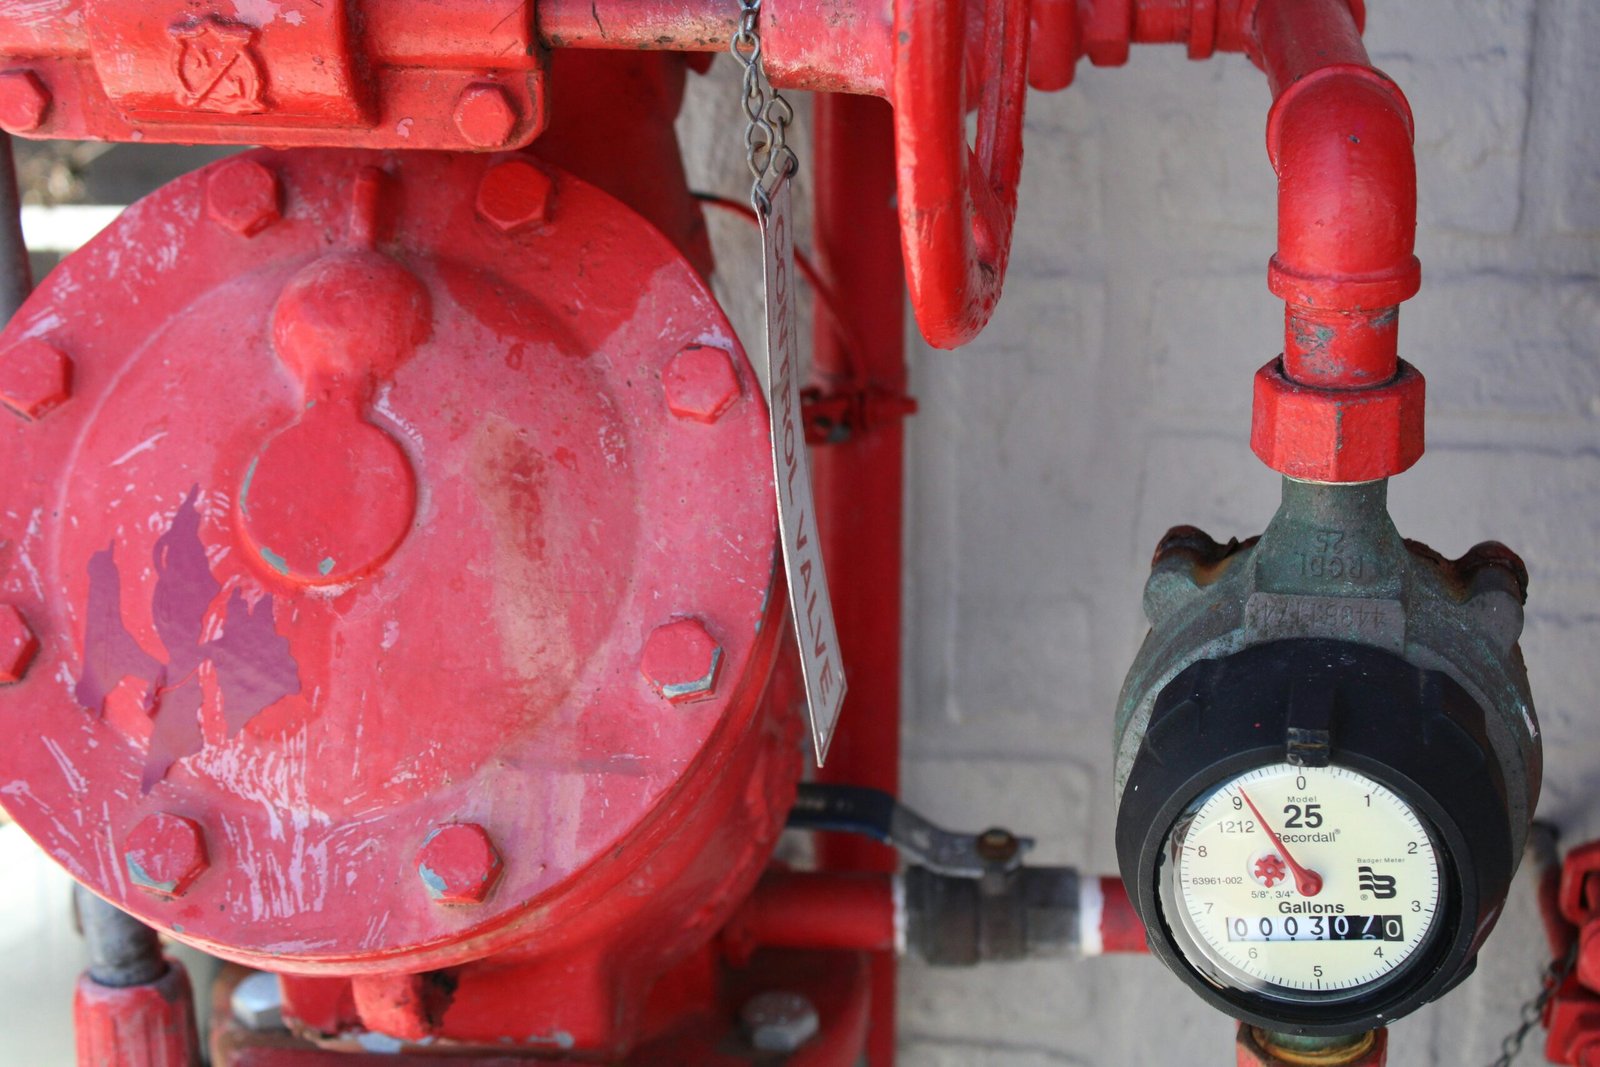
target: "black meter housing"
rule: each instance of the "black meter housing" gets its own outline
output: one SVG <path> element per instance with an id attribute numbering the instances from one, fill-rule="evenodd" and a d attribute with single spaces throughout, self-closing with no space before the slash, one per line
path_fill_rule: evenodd
<path id="1" fill-rule="evenodd" d="M 1115 835 L 1121 873 L 1147 931 L 1150 950 L 1210 1004 L 1243 1021 L 1280 1032 L 1329 1036 L 1358 1033 L 1387 1024 L 1447 992 L 1473 970 L 1478 950 L 1500 914 L 1515 870 L 1510 812 L 1503 777 L 1486 730 L 1484 710 L 1447 674 L 1421 668 L 1377 647 L 1333 640 L 1299 639 L 1262 643 L 1223 658 L 1197 661 L 1161 689 L 1122 794 Z M 1290 1000 L 1220 981 L 1197 965 L 1195 947 L 1164 899 L 1159 876 L 1163 849 L 1176 822 L 1199 800 L 1242 772 L 1285 761 L 1309 766 L 1342 765 L 1380 782 L 1410 805 L 1434 837 L 1441 856 L 1441 908 L 1429 940 L 1400 970 L 1367 993 L 1317 1000 Z"/>

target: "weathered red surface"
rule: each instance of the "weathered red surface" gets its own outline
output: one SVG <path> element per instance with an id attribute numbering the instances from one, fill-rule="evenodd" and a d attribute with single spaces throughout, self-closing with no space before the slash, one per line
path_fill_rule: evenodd
<path id="1" fill-rule="evenodd" d="M 18 682 L 25 676 L 39 650 L 38 638 L 20 611 L 14 605 L 2 605 L 0 609 L 0 685 Z"/>
<path id="2" fill-rule="evenodd" d="M 890 97 L 895 107 L 895 139 L 902 249 L 910 302 L 924 337 L 937 348 L 955 348 L 973 339 L 986 325 L 999 299 L 1008 261 L 1022 161 L 1022 118 L 1025 101 L 1029 12 L 1026 0 L 987 0 L 964 4 L 935 4 L 920 0 L 896 0 L 894 72 Z M 976 141 L 969 146 L 966 134 L 968 113 L 977 112 Z"/>
<path id="3" fill-rule="evenodd" d="M 123 988 L 104 987 L 85 974 L 78 979 L 73 1006 L 78 1067 L 197 1067 L 201 1064 L 191 988 L 184 965 L 169 958 L 166 972 L 154 982 Z"/>
<path id="4" fill-rule="evenodd" d="M 1571 849 L 1559 864 L 1553 862 L 1541 874 L 1539 901 L 1553 958 L 1560 960 L 1575 951 L 1574 965 L 1551 996 L 1541 1019 L 1548 1031 L 1544 1052 L 1550 1063 L 1587 1067 L 1600 1063 L 1600 840 Z"/>
<path id="5" fill-rule="evenodd" d="M 1322 482 L 1364 482 L 1392 476 L 1411 467 L 1424 452 L 1425 381 L 1416 369 L 1402 361 L 1391 381 L 1361 389 L 1324 389 L 1290 380 L 1282 361 L 1275 360 L 1258 370 L 1254 384 L 1255 411 L 1251 440 L 1253 450 L 1267 465 L 1291 477 Z"/>
<path id="6" fill-rule="evenodd" d="M 799 767 L 798 718 L 788 697 L 767 699 L 783 631 L 764 410 L 751 370 L 700 276 L 663 237 L 609 197 L 552 166 L 542 222 L 509 228 L 480 212 L 482 184 L 509 163 L 471 155 L 262 152 L 187 176 L 143 202 L 52 275 L 0 337 L 0 353 L 42 341 L 72 358 L 73 395 L 45 418 L 0 424 L 0 602 L 27 619 L 41 647 L 21 682 L 0 688 L 0 707 L 23 741 L 0 754 L 0 790 L 10 813 L 83 882 L 159 929 L 230 959 L 303 973 L 380 976 L 455 966 L 429 1035 L 473 1043 L 617 1051 L 630 1045 L 655 978 L 711 936 L 756 878 L 786 813 Z M 675 360 L 695 345 L 714 350 L 736 387 L 711 420 L 675 414 L 668 383 Z M 651 634 L 688 620 L 714 651 L 714 668 L 680 679 L 655 668 Z M 238 179 L 257 192 L 236 197 L 220 186 Z"/>
<path id="7" fill-rule="evenodd" d="M 543 67 L 530 9 L 508 14 L 503 5 L 372 0 L 361 4 L 291 1 L 222 12 L 101 0 L 66 0 L 50 5 L 8 5 L 0 11 L 0 127 L 27 136 L 157 142 L 311 145 L 486 150 L 525 145 L 539 133 L 546 121 Z"/>
<path id="8" fill-rule="evenodd" d="M 826 766 L 818 771 L 819 780 L 899 792 L 901 709 L 900 649 L 902 609 L 900 590 L 904 488 L 904 435 L 901 421 L 890 417 L 811 452 L 824 555 L 831 581 L 842 656 L 850 671 L 851 685 Z M 838 302 L 831 316 L 818 300 L 814 324 L 814 375 L 824 386 L 869 395 L 904 398 L 908 386 L 900 234 L 893 204 L 896 178 L 893 114 L 883 101 L 831 94 L 819 99 L 815 110 L 816 198 L 815 243 L 818 267 Z M 871 1067 L 890 1067 L 895 1056 L 896 956 L 883 951 L 872 956 L 872 995 L 868 1050 Z M 826 835 L 819 843 L 819 860 L 830 870 L 896 871 L 899 860 L 893 849 L 857 835 Z"/>

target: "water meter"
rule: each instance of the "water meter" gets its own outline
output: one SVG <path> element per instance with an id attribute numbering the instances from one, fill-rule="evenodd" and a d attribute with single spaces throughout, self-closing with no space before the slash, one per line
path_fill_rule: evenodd
<path id="1" fill-rule="evenodd" d="M 1118 712 L 1118 860 L 1155 954 L 1207 1001 L 1238 1018 L 1280 1033 L 1348 1035 L 1383 1025 L 1444 993 L 1466 976 L 1502 908 L 1537 797 L 1541 762 L 1539 736 L 1518 648 L 1527 575 L 1517 557 L 1498 544 L 1484 544 L 1454 562 L 1398 535 L 1386 511 L 1385 483 L 1326 485 L 1287 480 L 1280 510 L 1261 538 L 1221 545 L 1194 528 L 1174 529 L 1159 547 L 1144 602 L 1153 627 L 1130 673 Z"/>

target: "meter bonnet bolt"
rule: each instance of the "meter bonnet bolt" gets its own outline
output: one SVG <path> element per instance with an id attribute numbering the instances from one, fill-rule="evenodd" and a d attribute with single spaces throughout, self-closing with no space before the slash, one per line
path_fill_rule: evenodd
<path id="1" fill-rule="evenodd" d="M 1503 905 L 1537 798 L 1541 765 L 1539 735 L 1519 649 L 1526 573 L 1516 556 L 1497 544 L 1481 545 L 1454 562 L 1398 535 L 1386 511 L 1386 482 L 1335 485 L 1285 480 L 1282 506 L 1261 538 L 1223 546 L 1192 527 L 1174 529 L 1159 547 L 1144 598 L 1152 628 L 1126 682 L 1119 706 L 1116 761 L 1118 862 L 1155 954 L 1207 1001 L 1237 1018 L 1278 1033 L 1333 1036 L 1379 1028 L 1445 993 L 1468 974 Z"/>

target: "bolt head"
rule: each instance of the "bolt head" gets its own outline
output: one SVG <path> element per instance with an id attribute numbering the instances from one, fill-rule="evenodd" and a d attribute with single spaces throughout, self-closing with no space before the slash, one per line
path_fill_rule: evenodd
<path id="1" fill-rule="evenodd" d="M 138 887 L 154 895 L 169 898 L 182 896 L 210 865 L 202 827 L 192 820 L 168 813 L 157 813 L 142 820 L 127 837 L 124 848 L 124 857 L 130 880 Z"/>
<path id="2" fill-rule="evenodd" d="M 0 684 L 9 684 L 21 681 L 39 650 L 40 642 L 19 610 L 15 606 L 0 603 Z"/>
<path id="3" fill-rule="evenodd" d="M 0 353 L 0 403 L 28 421 L 37 420 L 66 401 L 71 395 L 73 371 L 72 361 L 61 351 L 41 341 L 28 339 Z"/>
<path id="4" fill-rule="evenodd" d="M 37 74 L 30 70 L 13 70 L 0 73 L 0 126 L 15 133 L 30 133 L 42 126 L 51 102 L 51 94 Z"/>
<path id="5" fill-rule="evenodd" d="M 467 905 L 481 903 L 486 899 L 502 873 L 502 860 L 485 830 L 475 823 L 454 823 L 435 828 L 424 841 L 417 858 L 418 872 L 429 894 L 434 900 L 444 904 Z"/>
<path id="6" fill-rule="evenodd" d="M 996 864 L 1007 863 L 1016 857 L 1021 848 L 1021 841 L 1008 830 L 1001 828 L 991 828 L 978 836 L 976 846 L 979 857 L 987 862 Z"/>
<path id="7" fill-rule="evenodd" d="M 511 233 L 545 221 L 548 217 L 554 184 L 546 172 L 531 162 L 523 159 L 512 159 L 490 168 L 483 177 L 476 196 L 476 210 L 481 218 L 504 233 Z"/>
<path id="8" fill-rule="evenodd" d="M 207 180 L 205 195 L 207 216 L 214 222 L 244 237 L 253 237 L 280 218 L 280 190 L 277 176 L 264 165 L 253 159 L 235 158 L 222 163 L 211 172 Z"/>
<path id="9" fill-rule="evenodd" d="M 788 1054 L 796 1052 L 819 1032 L 820 1022 L 816 1009 L 806 997 L 796 993 L 780 991 L 768 991 L 751 998 L 741 1008 L 741 1020 L 751 1043 L 758 1051 Z"/>
<path id="10" fill-rule="evenodd" d="M 494 83 L 479 83 L 468 87 L 459 97 L 454 113 L 454 120 L 458 130 L 468 143 L 478 148 L 495 148 L 503 146 L 510 140 L 518 121 L 518 110 L 505 89 Z"/>
<path id="11" fill-rule="evenodd" d="M 230 1009 L 235 1020 L 248 1030 L 256 1032 L 283 1029 L 281 986 L 277 975 L 265 972 L 252 972 L 237 983 L 230 996 Z"/>
<path id="12" fill-rule="evenodd" d="M 658 694 L 673 704 L 686 703 L 714 697 L 723 657 L 721 648 L 699 620 L 686 617 L 655 628 L 647 640 L 641 659 L 641 674 Z"/>
<path id="13" fill-rule="evenodd" d="M 708 424 L 714 423 L 733 406 L 740 396 L 740 383 L 730 355 L 726 350 L 712 345 L 690 344 L 675 355 L 664 371 L 662 376 L 668 408 L 675 416 Z"/>

